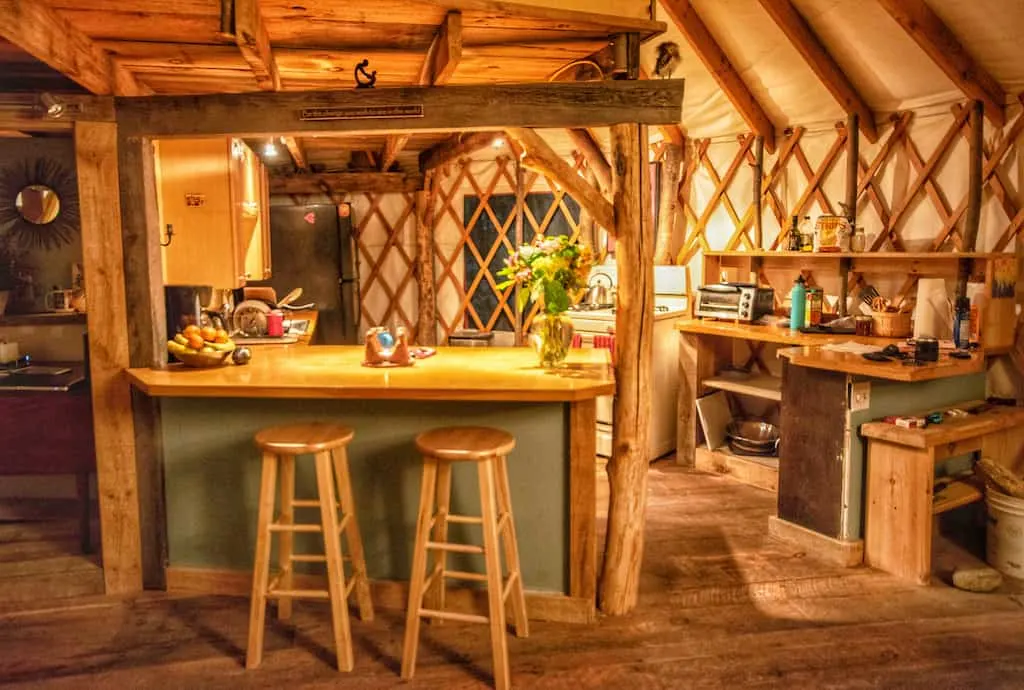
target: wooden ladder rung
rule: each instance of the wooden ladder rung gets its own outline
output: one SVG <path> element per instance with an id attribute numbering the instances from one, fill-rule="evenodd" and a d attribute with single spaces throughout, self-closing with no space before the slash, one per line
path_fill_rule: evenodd
<path id="1" fill-rule="evenodd" d="M 480 623 L 489 623 L 489 617 L 479 615 L 420 608 L 418 612 L 419 616 L 424 617 L 463 622 Z"/>
<path id="2" fill-rule="evenodd" d="M 444 542 L 440 542 L 428 541 L 426 545 L 427 549 L 473 554 L 484 554 L 484 549 L 482 546 Z"/>
<path id="3" fill-rule="evenodd" d="M 326 562 L 326 556 L 313 554 L 293 554 L 289 559 L 294 562 L 315 563 L 319 563 Z"/>
<path id="4" fill-rule="evenodd" d="M 285 524 L 277 522 L 273 522 L 269 527 L 270 531 L 275 532 L 291 532 L 314 533 L 319 533 L 323 531 L 320 525 L 310 524 Z"/>
<path id="5" fill-rule="evenodd" d="M 502 594 L 502 602 L 506 601 L 508 597 L 512 590 L 512 586 L 518 578 L 520 574 L 516 571 L 512 571 L 509 575 L 503 587 Z"/>
<path id="6" fill-rule="evenodd" d="M 488 577 L 484 574 L 474 573 L 464 571 L 444 570 L 444 577 L 448 578 L 475 581 L 486 582 Z"/>
<path id="7" fill-rule="evenodd" d="M 305 508 L 320 508 L 320 503 L 318 500 L 296 499 L 292 501 L 292 507 Z"/>
<path id="8" fill-rule="evenodd" d="M 301 590 L 293 589 L 289 590 L 279 589 L 270 589 L 266 595 L 269 598 L 278 598 L 282 597 L 297 598 L 320 599 L 329 599 L 329 592 L 325 590 Z"/>

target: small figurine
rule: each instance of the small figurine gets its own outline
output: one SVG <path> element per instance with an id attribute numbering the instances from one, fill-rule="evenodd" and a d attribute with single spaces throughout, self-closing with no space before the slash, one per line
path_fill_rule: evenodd
<path id="1" fill-rule="evenodd" d="M 670 78 L 681 62 L 681 57 L 678 45 L 673 42 L 667 41 L 660 43 L 657 47 L 657 57 L 653 73 L 657 77 L 664 79 Z"/>
<path id="2" fill-rule="evenodd" d="M 357 89 L 370 88 L 374 88 L 377 77 L 377 70 L 370 72 L 366 69 L 369 65 L 369 59 L 364 59 L 356 65 L 354 71 L 354 76 Z"/>
<path id="3" fill-rule="evenodd" d="M 376 327 L 368 330 L 365 337 L 365 348 L 364 365 L 373 367 L 408 366 L 413 363 L 408 344 L 408 331 L 403 327 L 396 328 L 397 340 L 386 328 Z"/>

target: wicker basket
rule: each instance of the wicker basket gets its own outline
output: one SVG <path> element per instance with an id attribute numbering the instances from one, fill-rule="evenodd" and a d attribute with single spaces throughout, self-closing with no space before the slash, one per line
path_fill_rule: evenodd
<path id="1" fill-rule="evenodd" d="M 887 312 L 875 311 L 872 313 L 873 323 L 873 335 L 882 337 L 901 338 L 910 336 L 912 332 L 911 312 Z"/>

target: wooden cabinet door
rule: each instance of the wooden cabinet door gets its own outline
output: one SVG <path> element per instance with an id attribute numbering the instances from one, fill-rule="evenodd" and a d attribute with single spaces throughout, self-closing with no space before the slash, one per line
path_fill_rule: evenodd
<path id="1" fill-rule="evenodd" d="M 249 147 L 237 142 L 233 147 L 235 158 L 232 163 L 232 177 L 236 208 L 234 230 L 236 237 L 237 262 L 240 269 L 240 279 L 244 281 L 253 280 L 263 280 L 270 277 L 269 266 L 269 229 L 267 216 L 265 170 L 263 164 Z"/>
<path id="2" fill-rule="evenodd" d="M 161 227 L 172 226 L 174 235 L 169 246 L 163 248 L 164 282 L 170 285 L 208 285 L 222 289 L 238 287 L 240 272 L 237 259 L 236 236 L 233 230 L 236 224 L 231 185 L 231 145 L 228 139 L 176 139 L 158 141 L 158 178 Z"/>

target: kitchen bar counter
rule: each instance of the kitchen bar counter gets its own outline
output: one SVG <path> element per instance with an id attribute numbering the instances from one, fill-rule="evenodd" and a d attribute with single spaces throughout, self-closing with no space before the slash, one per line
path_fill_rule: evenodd
<path id="1" fill-rule="evenodd" d="M 246 366 L 228 366 L 212 369 L 188 369 L 175 364 L 165 370 L 130 369 L 127 374 L 138 389 L 153 397 L 312 398 L 470 401 L 565 402 L 587 400 L 614 392 L 614 379 L 607 351 L 598 349 L 575 349 L 564 368 L 546 370 L 538 367 L 536 354 L 529 348 L 439 348 L 436 355 L 417 361 L 412 367 L 374 368 L 361 366 L 365 348 L 354 346 L 280 346 L 254 349 L 252 362 Z"/>
<path id="2" fill-rule="evenodd" d="M 413 440 L 430 428 L 453 425 L 478 425 L 504 428 L 517 439 L 508 467 L 529 617 L 577 623 L 595 621 L 597 572 L 596 396 L 611 394 L 615 386 L 607 350 L 573 350 L 567 367 L 550 371 L 539 367 L 532 349 L 440 348 L 437 354 L 406 368 L 377 369 L 362 367 L 362 347 L 288 345 L 254 348 L 252 364 L 207 370 L 171 367 L 166 370 L 134 369 L 127 372 L 134 386 L 158 400 L 167 511 L 168 566 L 166 570 L 168 589 L 246 595 L 252 564 L 260 474 L 259 455 L 252 438 L 262 427 L 320 419 L 342 422 L 356 431 L 349 449 L 353 487 L 374 596 L 382 607 L 404 607 L 419 500 L 422 464 Z M 478 483 L 472 462 L 453 467 L 453 508 L 463 514 L 479 514 Z M 304 457 L 297 464 L 297 495 L 314 496 L 313 472 Z M 482 558 L 452 553 L 449 564 L 457 570 L 480 571 Z M 453 525 L 452 540 L 479 544 L 479 531 L 473 526 Z M 299 552 L 323 553 L 317 537 L 297 535 Z"/>

